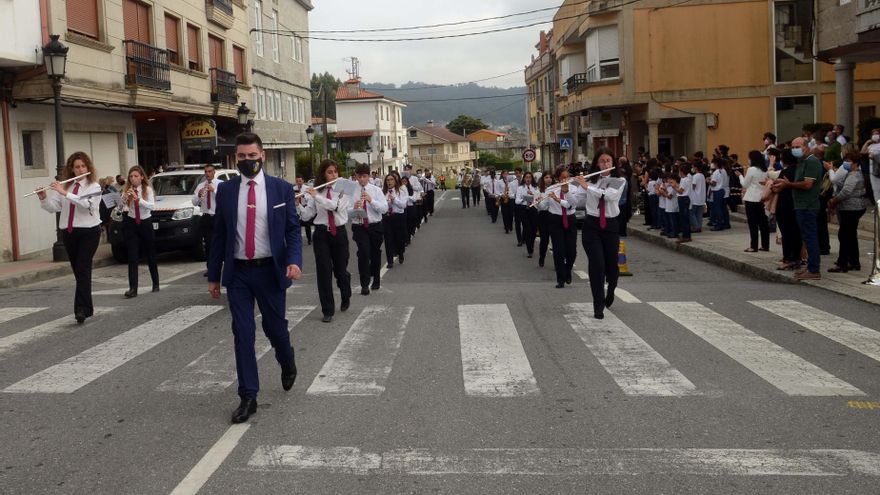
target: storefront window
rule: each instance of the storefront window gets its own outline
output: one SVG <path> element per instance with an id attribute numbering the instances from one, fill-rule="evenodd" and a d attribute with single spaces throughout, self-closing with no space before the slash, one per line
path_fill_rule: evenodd
<path id="1" fill-rule="evenodd" d="M 814 77 L 813 44 L 813 0 L 786 0 L 774 2 L 774 32 L 775 82 L 813 81 Z"/>
<path id="2" fill-rule="evenodd" d="M 793 97 L 780 97 L 776 98 L 776 134 L 780 143 L 790 140 L 801 135 L 803 130 L 804 125 L 815 122 L 815 105 L 813 96 L 797 96 Z"/>

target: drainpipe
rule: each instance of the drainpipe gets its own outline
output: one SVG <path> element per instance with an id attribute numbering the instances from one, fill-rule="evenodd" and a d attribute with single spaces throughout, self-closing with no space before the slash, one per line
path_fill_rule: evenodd
<path id="1" fill-rule="evenodd" d="M 40 20 L 41 32 L 42 44 L 43 46 L 48 43 L 49 39 L 49 31 L 48 8 L 48 0 L 39 0 Z"/>
<path id="2" fill-rule="evenodd" d="M 13 160 L 11 132 L 10 129 L 9 106 L 8 101 L 4 99 L 1 104 L 3 136 L 5 155 L 8 197 L 10 216 L 10 224 L 12 236 L 12 243 L 13 261 L 18 261 L 20 257 L 19 228 L 18 229 L 17 209 Z"/>

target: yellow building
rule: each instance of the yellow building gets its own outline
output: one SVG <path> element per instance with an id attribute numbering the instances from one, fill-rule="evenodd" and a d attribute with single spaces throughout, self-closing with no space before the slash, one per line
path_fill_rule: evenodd
<path id="1" fill-rule="evenodd" d="M 560 86 L 556 93 L 557 116 L 555 123 L 558 135 L 572 139 L 574 148 L 565 159 L 577 159 L 580 154 L 589 157 L 596 146 L 607 146 L 633 157 L 641 146 L 654 155 L 660 153 L 675 156 L 701 151 L 709 152 L 722 143 L 741 155 L 760 146 L 763 132 L 772 131 L 784 142 L 800 134 L 804 123 L 836 121 L 833 65 L 815 60 L 813 50 L 813 20 L 816 7 L 813 0 L 733 1 L 623 0 L 594 1 L 566 0 L 555 16 L 552 45 Z M 880 105 L 880 64 L 859 64 L 855 71 L 855 103 L 861 116 Z"/>
<path id="2" fill-rule="evenodd" d="M 541 31 L 536 46 L 537 56 L 533 56 L 531 61 L 524 71 L 525 82 L 528 88 L 527 114 L 528 140 L 527 146 L 535 148 L 538 162 L 548 167 L 558 162 L 560 154 L 557 142 L 554 123 L 555 95 L 558 79 L 556 75 L 554 55 L 552 51 L 553 31 L 548 32 Z"/>

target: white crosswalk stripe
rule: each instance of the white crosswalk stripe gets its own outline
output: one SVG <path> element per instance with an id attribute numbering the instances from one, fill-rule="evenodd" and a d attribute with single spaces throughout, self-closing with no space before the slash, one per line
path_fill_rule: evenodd
<path id="1" fill-rule="evenodd" d="M 111 339 L 6 388 L 3 392 L 28 393 L 72 393 L 129 361 L 135 358 L 223 308 L 219 306 L 184 306 L 151 320 Z"/>
<path id="2" fill-rule="evenodd" d="M 875 360 L 880 362 L 880 332 L 868 328 L 832 314 L 793 300 L 784 300 L 768 301 L 750 301 L 750 303 L 791 321 L 814 332 L 850 348 Z"/>
<path id="3" fill-rule="evenodd" d="M 190 363 L 173 377 L 163 382 L 157 387 L 156 391 L 196 395 L 213 393 L 222 391 L 236 381 L 234 350 L 231 339 L 222 341 L 213 347 Z M 316 306 L 297 306 L 288 308 L 286 314 L 290 330 L 294 328 L 310 313 L 314 310 Z M 259 328 L 256 333 L 258 341 L 256 355 L 258 360 L 273 348 Z"/>
<path id="4" fill-rule="evenodd" d="M 360 314 L 333 353 L 323 366 L 307 391 L 308 395 L 349 395 L 362 396 L 381 395 L 385 390 L 387 380 L 400 347 L 406 329 L 414 309 L 413 307 L 367 306 Z"/>
<path id="5" fill-rule="evenodd" d="M 459 305 L 458 312 L 463 374 L 466 395 L 486 397 L 509 397 L 538 395 L 540 392 L 530 364 L 518 335 L 508 306 L 504 304 L 488 304 L 484 305 Z"/>
<path id="6" fill-rule="evenodd" d="M 681 396 L 697 394 L 696 387 L 682 374 L 624 323 L 613 314 L 606 310 L 604 320 L 597 320 L 592 317 L 592 303 L 574 303 L 567 305 L 563 315 L 588 348 L 626 394 L 631 395 L 658 396 Z"/>
<path id="7" fill-rule="evenodd" d="M 25 316 L 48 309 L 47 307 L 9 307 L 5 308 L 0 308 L 0 324 Z"/>
<path id="8" fill-rule="evenodd" d="M 696 302 L 656 302 L 650 304 L 713 346 L 768 382 L 787 394 L 795 396 L 847 396 L 866 395 L 861 390 L 837 378 L 833 375 L 723 316 Z"/>
<path id="9" fill-rule="evenodd" d="M 0 339 L 0 357 L 14 351 L 20 347 L 66 330 L 73 330 L 79 327 L 69 315 L 64 317 L 38 325 L 34 327 L 21 331 Z M 94 317 L 98 317 L 118 311 L 118 308 L 95 308 L 94 313 Z"/>

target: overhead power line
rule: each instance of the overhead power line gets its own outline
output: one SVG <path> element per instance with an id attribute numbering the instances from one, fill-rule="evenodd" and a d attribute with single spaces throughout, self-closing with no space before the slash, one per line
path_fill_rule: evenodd
<path id="1" fill-rule="evenodd" d="M 364 89 L 375 91 L 409 91 L 456 87 L 486 81 L 503 77 L 523 72 L 522 68 L 517 70 L 495 76 L 461 83 L 457 83 L 445 85 L 435 85 L 410 88 L 383 88 L 365 87 Z"/>

